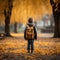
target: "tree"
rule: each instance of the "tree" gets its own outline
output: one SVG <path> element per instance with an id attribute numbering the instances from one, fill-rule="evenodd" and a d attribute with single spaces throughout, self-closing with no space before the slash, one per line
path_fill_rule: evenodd
<path id="1" fill-rule="evenodd" d="M 52 8 L 54 18 L 55 26 L 54 33 L 54 37 L 60 37 L 60 20 L 59 15 L 60 17 L 60 12 L 59 12 L 56 10 L 58 6 L 55 5 L 59 3 L 57 1 L 57 3 L 52 0 L 50 0 L 50 1 Z"/>
<path id="2" fill-rule="evenodd" d="M 10 20 L 12 12 L 13 2 L 13 0 L 8 0 L 8 5 L 7 9 L 4 9 L 5 22 L 5 32 L 6 36 L 11 36 L 10 33 Z"/>
<path id="3" fill-rule="evenodd" d="M 17 22 L 15 22 L 14 27 L 14 32 L 17 33 Z"/>

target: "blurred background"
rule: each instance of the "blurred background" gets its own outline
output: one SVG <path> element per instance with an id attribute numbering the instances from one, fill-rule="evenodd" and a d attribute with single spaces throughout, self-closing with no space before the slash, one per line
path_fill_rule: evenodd
<path id="1" fill-rule="evenodd" d="M 47 38 L 49 33 L 50 35 L 48 36 L 53 37 L 54 33 L 54 28 L 55 24 L 54 26 L 54 20 L 52 10 L 50 3 L 50 0 L 14 0 L 13 3 L 12 13 L 10 21 L 10 33 L 23 33 L 26 25 L 27 23 L 28 18 L 31 17 L 34 19 L 34 23 L 36 28 L 37 28 L 37 33 L 40 34 L 47 34 Z M 7 6 L 7 0 L 0 0 L 0 32 L 4 32 L 5 30 L 5 22 L 4 11 L 5 7 L 7 9 L 8 4 Z"/>

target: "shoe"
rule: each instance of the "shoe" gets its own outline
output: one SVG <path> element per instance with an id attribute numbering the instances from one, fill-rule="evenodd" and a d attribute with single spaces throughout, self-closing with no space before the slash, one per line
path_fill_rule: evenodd
<path id="1" fill-rule="evenodd" d="M 30 50 L 28 50 L 28 53 L 30 53 Z"/>
<path id="2" fill-rule="evenodd" d="M 33 50 L 31 50 L 31 53 L 33 53 Z"/>

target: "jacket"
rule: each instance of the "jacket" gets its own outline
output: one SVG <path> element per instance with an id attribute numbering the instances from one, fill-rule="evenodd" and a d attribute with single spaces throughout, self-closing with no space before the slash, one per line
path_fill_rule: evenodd
<path id="1" fill-rule="evenodd" d="M 38 39 L 37 38 L 37 32 L 35 27 L 34 24 L 30 23 L 26 24 L 29 26 L 33 26 L 34 30 L 34 35 L 35 33 L 34 37 L 34 40 Z M 26 37 L 26 33 L 27 25 L 24 31 L 24 39 L 27 40 Z M 28 40 L 33 40 L 31 39 L 30 39 Z"/>

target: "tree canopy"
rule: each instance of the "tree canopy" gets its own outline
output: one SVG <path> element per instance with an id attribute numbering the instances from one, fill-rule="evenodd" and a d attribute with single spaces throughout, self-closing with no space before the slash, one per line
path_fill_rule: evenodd
<path id="1" fill-rule="evenodd" d="M 41 19 L 42 16 L 47 13 L 47 14 L 51 14 L 52 12 L 51 6 L 50 5 L 50 1 L 48 0 L 14 0 L 13 5 L 13 7 L 11 19 L 11 23 L 17 21 L 15 22 L 19 22 L 26 23 L 28 18 L 31 17 L 35 18 L 34 19 L 34 20 Z M 7 0 L 0 0 L 0 9 L 1 13 L 6 7 L 6 10 L 8 5 L 6 4 L 8 3 Z M 0 19 L 5 17 L 3 15 Z M 0 15 L 1 17 L 2 12 Z M 4 20 L 4 19 L 3 18 L 3 20 Z"/>

